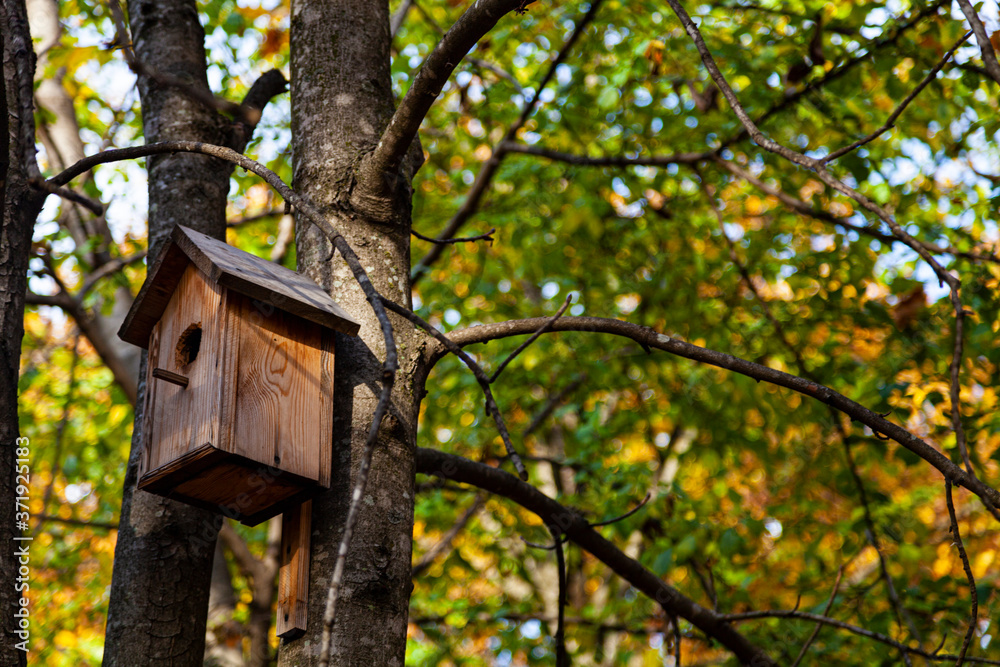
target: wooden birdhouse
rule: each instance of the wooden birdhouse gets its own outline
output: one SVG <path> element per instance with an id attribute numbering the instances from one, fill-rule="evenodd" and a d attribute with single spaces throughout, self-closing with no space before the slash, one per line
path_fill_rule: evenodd
<path id="1" fill-rule="evenodd" d="M 147 279 L 118 333 L 123 340 L 148 349 L 148 371 L 141 432 L 143 443 L 138 485 L 140 489 L 224 513 L 248 525 L 257 524 L 329 487 L 331 474 L 334 330 L 355 336 L 360 326 L 309 278 L 180 225 L 149 269 Z"/>

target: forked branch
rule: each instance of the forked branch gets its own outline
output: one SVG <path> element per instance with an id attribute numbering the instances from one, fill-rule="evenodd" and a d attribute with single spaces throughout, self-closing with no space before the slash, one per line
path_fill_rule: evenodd
<path id="1" fill-rule="evenodd" d="M 819 383 L 721 352 L 697 346 L 657 332 L 651 328 L 616 319 L 593 317 L 563 317 L 552 323 L 551 332 L 574 331 L 610 334 L 628 338 L 646 347 L 658 349 L 688 359 L 736 372 L 751 378 L 784 387 L 818 400 L 868 427 L 875 433 L 887 436 L 931 464 L 947 479 L 971 491 L 979 497 L 991 514 L 1000 522 L 1000 492 L 984 483 L 955 464 L 937 449 L 900 426 L 888 421 L 881 415 Z M 452 332 L 448 335 L 452 343 L 463 346 L 519 335 L 530 335 L 539 329 L 549 318 L 530 318 L 476 326 Z M 449 350 L 443 345 L 432 352 L 433 362 Z"/>

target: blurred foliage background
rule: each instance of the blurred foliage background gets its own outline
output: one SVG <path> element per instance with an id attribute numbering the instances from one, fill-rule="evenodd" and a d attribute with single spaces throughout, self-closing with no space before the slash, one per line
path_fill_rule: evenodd
<path id="1" fill-rule="evenodd" d="M 948 385 L 954 322 L 946 291 L 914 252 L 869 232 L 888 232 L 813 176 L 752 144 L 708 78 L 693 45 L 665 2 L 605 0 L 544 91 L 539 82 L 589 6 L 571 2 L 536 3 L 504 19 L 461 66 L 420 130 L 426 161 L 415 180 L 414 229 L 435 236 L 458 211 L 493 157 L 499 164 L 461 236 L 495 229 L 494 241 L 451 245 L 413 284 L 414 310 L 446 331 L 479 323 L 554 314 L 568 295 L 571 313 L 627 319 L 701 345 L 818 380 L 897 422 L 957 460 Z M 842 572 L 829 616 L 929 649 L 956 653 L 968 624 L 970 592 L 948 526 L 941 476 L 906 450 L 789 391 L 595 334 L 544 335 L 511 365 L 494 392 L 540 489 L 598 521 L 623 514 L 651 494 L 646 506 L 601 533 L 698 602 L 728 612 L 795 608 L 822 614 Z M 22 434 L 31 438 L 34 550 L 32 589 L 34 665 L 99 665 L 118 510 L 133 420 L 129 399 L 64 308 L 29 306 L 20 381 Z M 1000 161 L 997 85 L 984 75 L 975 39 L 967 41 L 884 135 L 834 162 L 833 173 L 894 213 L 910 235 L 946 250 L 935 256 L 962 280 L 967 319 L 960 408 L 976 472 L 991 487 L 1000 484 L 998 225 Z M 818 157 L 876 130 L 969 28 L 951 3 L 718 1 L 687 5 L 739 99 L 770 137 Z M 539 519 L 509 502 L 418 476 L 414 564 L 422 564 L 412 595 L 408 665 L 555 665 L 556 556 L 526 544 L 552 541 Z M 575 665 L 670 665 L 677 632 L 685 665 L 733 664 L 734 660 L 682 621 L 679 625 L 589 555 L 569 546 L 567 640 Z M 144 142 L 134 77 L 108 41 L 115 32 L 105 2 L 74 0 L 58 3 L 63 33 L 38 76 L 58 80 L 70 95 L 86 153 Z M 288 69 L 288 5 L 277 0 L 200 1 L 213 91 L 234 100 L 267 68 Z M 419 444 L 498 464 L 503 451 L 472 374 L 450 357 L 431 374 L 421 414 Z M 978 502 L 958 491 L 958 512 L 981 605 L 971 655 L 1000 659 L 999 533 Z M 251 175 L 238 170 L 232 178 L 229 243 L 295 268 L 294 248 L 281 233 L 282 203 Z M 130 258 L 145 248 L 145 177 L 141 162 L 101 166 L 83 190 L 106 204 L 114 257 Z M 36 294 L 77 293 L 91 275 L 87 252 L 59 223 L 67 205 L 51 198 L 36 229 L 30 288 Z M 402 95 L 427 54 L 467 5 L 457 0 L 408 1 L 394 42 L 393 83 Z M 899 652 L 841 629 L 823 628 L 806 664 L 901 664 Z M 290 181 L 288 102 L 284 95 L 270 105 L 247 152 Z M 796 620 L 766 619 L 741 622 L 740 629 L 782 663 L 791 663 L 815 626 Z M 692 163 L 605 167 L 509 150 L 501 141 L 535 94 L 540 103 L 514 137 L 519 146 L 589 158 L 646 158 L 691 153 L 708 156 Z M 146 269 L 138 260 L 98 280 L 81 301 L 87 312 L 108 315 L 124 288 L 135 295 Z M 253 590 L 231 561 L 237 645 Z M 522 341 L 508 340 L 470 348 L 489 371 Z M 236 529 L 254 554 L 263 556 L 268 535 L 265 527 Z M 978 6 L 990 33 L 998 30 L 996 2 Z M 432 247 L 413 238 L 414 265 Z M 43 108 L 37 115 L 42 131 L 54 121 Z M 42 141 L 42 164 L 58 172 Z"/>

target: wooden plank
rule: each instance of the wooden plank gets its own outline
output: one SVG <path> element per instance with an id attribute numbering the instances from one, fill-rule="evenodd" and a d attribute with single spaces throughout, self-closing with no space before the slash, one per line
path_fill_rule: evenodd
<path id="1" fill-rule="evenodd" d="M 303 635 L 307 628 L 307 616 L 311 536 L 311 523 L 312 501 L 307 501 L 282 515 L 282 541 L 281 546 L 276 624 L 276 635 L 285 639 L 294 639 Z"/>
<path id="2" fill-rule="evenodd" d="M 158 322 L 154 327 L 149 338 L 149 352 L 147 357 L 146 378 L 140 436 L 142 444 L 140 455 L 138 474 L 140 478 L 148 471 L 152 469 L 150 465 L 152 455 L 154 406 L 156 401 L 156 383 L 153 379 L 152 372 L 159 362 L 159 350 L 160 326 Z"/>
<path id="3" fill-rule="evenodd" d="M 118 335 L 123 340 L 143 348 L 147 348 L 152 329 L 161 317 L 183 274 L 185 269 L 191 262 L 185 253 L 172 242 L 168 242 L 147 270 L 147 277 L 120 328 Z"/>
<path id="4" fill-rule="evenodd" d="M 176 226 L 172 236 L 173 240 L 196 265 L 215 282 L 257 300 L 270 307 L 280 309 L 349 335 L 357 335 L 360 324 L 345 311 L 321 288 L 306 276 L 246 252 L 189 228 Z"/>
<path id="5" fill-rule="evenodd" d="M 160 321 L 156 366 L 185 375 L 189 380 L 188 388 L 184 388 L 154 379 L 155 400 L 152 404 L 151 448 L 148 470 L 155 470 L 207 442 L 218 446 L 219 427 L 217 398 L 222 380 L 217 364 L 221 353 L 221 333 L 224 311 L 220 310 L 222 303 L 222 288 L 207 280 L 195 266 L 189 264 L 184 271 Z M 195 328 L 200 328 L 200 342 L 197 355 L 188 363 L 181 344 Z"/>
<path id="6" fill-rule="evenodd" d="M 322 349 L 319 392 L 320 396 L 320 410 L 317 416 L 319 444 L 319 474 L 318 481 L 322 487 L 329 488 L 331 483 L 332 465 L 334 397 L 335 333 L 327 329 L 322 329 Z"/>
<path id="7" fill-rule="evenodd" d="M 193 449 L 182 456 L 167 463 L 140 476 L 137 488 L 162 495 L 169 495 L 172 490 L 185 481 L 197 477 L 220 461 L 225 459 L 226 454 L 208 443 Z"/>
<path id="8" fill-rule="evenodd" d="M 330 403 L 324 400 L 322 327 L 277 309 L 260 309 L 258 303 L 245 296 L 230 293 L 229 297 L 234 304 L 239 303 L 239 317 L 234 321 L 239 327 L 233 410 L 235 422 L 231 441 L 226 443 L 226 450 L 261 463 L 314 480 L 320 480 L 321 458 L 331 444 Z"/>

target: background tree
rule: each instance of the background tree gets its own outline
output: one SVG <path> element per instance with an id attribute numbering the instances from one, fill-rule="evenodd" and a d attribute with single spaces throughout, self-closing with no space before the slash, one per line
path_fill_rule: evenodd
<path id="1" fill-rule="evenodd" d="M 20 379 L 22 429 L 37 444 L 32 503 L 44 552 L 32 601 L 46 616 L 34 649 L 52 664 L 109 663 L 200 664 L 209 591 L 214 595 L 208 655 L 217 662 L 240 660 L 239 637 L 251 664 L 265 664 L 275 643 L 264 641 L 274 568 L 274 531 L 225 528 L 222 541 L 231 569 L 213 558 L 217 518 L 131 491 L 133 480 L 104 462 L 124 458 L 132 404 L 143 395 L 127 352 L 109 335 L 142 279 L 141 260 L 177 220 L 196 225 L 241 247 L 301 267 L 364 324 L 358 340 L 338 340 L 335 488 L 316 503 L 309 635 L 280 647 L 279 664 L 319 664 L 329 583 L 337 600 L 331 640 L 335 664 L 402 664 L 454 664 L 839 663 L 995 662 L 999 436 L 996 414 L 998 300 L 996 7 L 936 3 L 636 3 L 404 2 L 265 5 L 226 2 L 130 3 L 127 28 L 101 3 L 54 4 L 28 3 L 39 64 L 34 99 L 44 181 L 19 191 L 33 200 L 62 187 L 35 225 Z M 5 59 L 9 110 L 29 105 L 30 58 Z M 33 129 L 22 123 L 12 144 L 12 173 L 31 174 Z M 27 42 L 20 4 L 9 1 L 5 53 Z M 290 73 L 291 107 L 279 97 L 252 132 L 276 82 L 271 67 Z M 136 166 L 120 159 L 147 157 L 150 214 L 147 237 Z M 107 631 L 102 637 L 113 535 L 120 520 Z M 65 170 L 82 155 L 102 152 L 79 168 Z M 125 482 L 125 502 L 119 516 L 115 489 Z M 8 254 L 3 271 L 25 275 Z M 71 631 L 65 618 L 93 617 Z"/>

